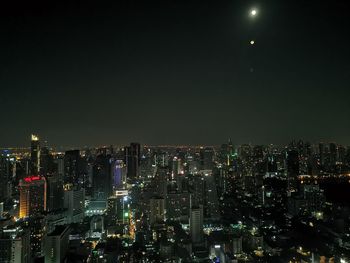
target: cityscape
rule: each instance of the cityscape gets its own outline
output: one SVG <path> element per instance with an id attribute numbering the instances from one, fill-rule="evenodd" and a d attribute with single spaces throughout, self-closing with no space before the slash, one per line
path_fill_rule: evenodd
<path id="1" fill-rule="evenodd" d="M 68 0 L 1 1 L 0 14 L 0 263 L 318 263 L 350 263 L 350 67 L 349 0 L 267 0 L 113 0 Z"/>
<path id="2" fill-rule="evenodd" d="M 299 140 L 282 146 L 272 145 L 234 145 L 230 139 L 220 146 L 148 146 L 135 143 L 118 147 L 112 146 L 67 150 L 63 152 L 55 151 L 49 144 L 33 134 L 30 141 L 30 147 L 6 149 L 1 149 L 0 164 L 1 186 L 0 207 L 1 217 L 0 262 L 343 262 L 349 262 L 350 242 L 349 228 L 350 162 L 350 148 L 333 142 L 312 144 Z"/>

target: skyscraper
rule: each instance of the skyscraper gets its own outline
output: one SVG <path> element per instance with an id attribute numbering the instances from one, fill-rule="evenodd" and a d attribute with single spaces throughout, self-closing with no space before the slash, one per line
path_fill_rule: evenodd
<path id="1" fill-rule="evenodd" d="M 40 171 L 40 154 L 41 154 L 39 137 L 36 135 L 32 134 L 31 137 L 31 173 L 34 175 L 38 175 Z"/>
<path id="2" fill-rule="evenodd" d="M 165 199 L 160 197 L 155 197 L 150 199 L 150 223 L 151 225 L 158 222 L 162 222 L 164 220 L 165 212 Z"/>
<path id="3" fill-rule="evenodd" d="M 112 174 L 111 169 L 110 156 L 107 156 L 103 154 L 97 156 L 96 160 L 93 166 L 93 179 L 92 183 L 93 187 L 93 198 L 96 200 L 102 200 L 106 201 L 108 197 L 112 194 Z"/>
<path id="4" fill-rule="evenodd" d="M 112 173 L 113 173 L 113 188 L 116 189 L 122 189 L 126 179 L 126 167 L 123 160 L 118 160 L 118 159 L 114 161 Z"/>
<path id="5" fill-rule="evenodd" d="M 200 155 L 201 169 L 204 170 L 212 170 L 213 168 L 213 160 L 214 152 L 212 148 L 207 147 L 205 148 L 200 149 Z"/>
<path id="6" fill-rule="evenodd" d="M 125 160 L 127 167 L 127 175 L 128 179 L 134 179 L 138 177 L 139 176 L 140 156 L 140 144 L 138 143 L 131 143 L 130 146 L 127 146 L 124 148 Z"/>
<path id="7" fill-rule="evenodd" d="M 193 207 L 192 207 L 190 215 L 190 232 L 191 238 L 193 243 L 199 243 L 203 241 L 203 206 L 201 205 Z"/>
<path id="8" fill-rule="evenodd" d="M 57 226 L 55 230 L 51 233 L 46 236 L 44 247 L 45 252 L 45 263 L 59 263 L 64 261 L 68 248 L 70 230 L 70 226 Z"/>
<path id="9" fill-rule="evenodd" d="M 288 150 L 286 162 L 287 162 L 287 172 L 288 188 L 291 189 L 295 189 L 296 187 L 296 183 L 297 177 L 299 174 L 299 154 L 297 150 L 290 150 L 289 152 Z"/>
<path id="10" fill-rule="evenodd" d="M 78 184 L 80 173 L 80 151 L 78 150 L 71 150 L 65 152 L 64 161 L 64 182 L 67 183 L 71 183 L 75 185 Z"/>
<path id="11" fill-rule="evenodd" d="M 39 215 L 46 210 L 46 191 L 47 193 L 46 178 L 39 176 L 29 176 L 21 180 L 19 184 L 20 198 L 20 218 L 32 216 Z"/>

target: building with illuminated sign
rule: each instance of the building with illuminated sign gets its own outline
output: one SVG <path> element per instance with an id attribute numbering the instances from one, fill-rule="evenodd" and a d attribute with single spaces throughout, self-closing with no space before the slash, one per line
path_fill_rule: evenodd
<path id="1" fill-rule="evenodd" d="M 47 187 L 45 178 L 40 176 L 29 176 L 21 180 L 19 184 L 20 198 L 20 215 L 19 213 L 20 218 L 32 216 L 41 214 L 42 212 L 46 211 L 46 195 Z"/>

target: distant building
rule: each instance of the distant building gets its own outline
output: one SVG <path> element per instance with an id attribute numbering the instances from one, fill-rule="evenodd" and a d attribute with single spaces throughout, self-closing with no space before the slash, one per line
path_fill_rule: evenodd
<path id="1" fill-rule="evenodd" d="M 78 150 L 71 150 L 65 152 L 64 161 L 64 183 L 70 183 L 76 185 L 78 184 L 80 175 L 81 162 L 80 151 Z"/>
<path id="2" fill-rule="evenodd" d="M 201 148 L 200 151 L 200 159 L 201 169 L 204 170 L 211 170 L 213 169 L 213 165 L 214 151 L 212 148 L 207 147 L 205 148 Z"/>
<path id="3" fill-rule="evenodd" d="M 32 134 L 31 137 L 31 168 L 30 170 L 33 175 L 38 175 L 40 171 L 40 167 L 41 153 L 39 137 L 36 135 Z"/>

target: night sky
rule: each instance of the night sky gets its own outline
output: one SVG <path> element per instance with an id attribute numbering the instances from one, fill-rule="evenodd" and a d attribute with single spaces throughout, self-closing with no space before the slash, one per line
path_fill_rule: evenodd
<path id="1" fill-rule="evenodd" d="M 322 140 L 350 144 L 350 33 L 348 25 L 350 14 L 349 1 L 294 1 L 287 0 L 251 1 L 208 1 L 204 0 L 170 1 L 116 1 L 112 4 L 101 1 L 42 1 L 2 1 L 0 9 L 0 146 L 29 146 L 29 133 L 36 133 L 52 145 L 76 146 L 110 144 L 125 144 L 135 140 L 147 144 L 221 144 L 231 137 L 234 143 L 287 143 L 295 137 L 315 142 Z M 259 14 L 254 18 L 248 17 L 250 8 L 257 8 Z M 252 39 L 256 45 L 249 45 Z"/>

